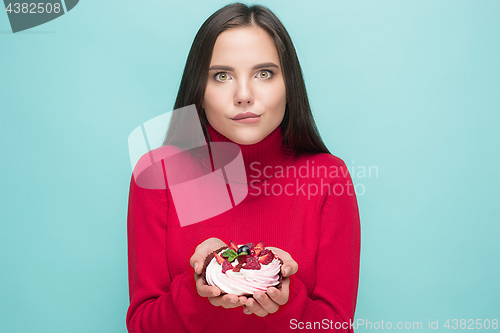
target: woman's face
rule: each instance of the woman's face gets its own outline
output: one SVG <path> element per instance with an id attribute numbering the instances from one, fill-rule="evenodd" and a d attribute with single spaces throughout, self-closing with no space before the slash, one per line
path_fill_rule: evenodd
<path id="1" fill-rule="evenodd" d="M 284 80 L 276 47 L 270 35 L 260 27 L 238 27 L 224 31 L 218 37 L 214 46 L 203 103 L 207 118 L 212 127 L 227 138 L 239 144 L 249 145 L 259 142 L 278 127 L 283 119 L 287 102 Z M 247 118 L 238 120 L 241 117 Z"/>

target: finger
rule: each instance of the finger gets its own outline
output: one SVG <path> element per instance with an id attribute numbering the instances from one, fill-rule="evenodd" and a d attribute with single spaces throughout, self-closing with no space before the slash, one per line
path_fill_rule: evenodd
<path id="1" fill-rule="evenodd" d="M 284 257 L 284 260 L 282 257 L 283 263 L 281 269 L 283 277 L 288 277 L 294 274 L 298 271 L 298 265 L 296 261 L 292 259 L 290 255 Z"/>
<path id="2" fill-rule="evenodd" d="M 194 254 L 191 256 L 190 260 L 190 264 L 193 268 L 197 274 L 201 274 L 201 273 L 206 255 L 210 252 L 210 248 L 209 242 L 210 244 L 211 239 L 207 239 L 196 247 Z"/>
<path id="3" fill-rule="evenodd" d="M 196 286 L 198 293 L 201 297 L 212 297 L 219 296 L 220 294 L 220 290 L 218 287 L 212 286 L 207 285 L 201 276 L 201 275 L 195 273 L 195 278 Z"/>
<path id="4" fill-rule="evenodd" d="M 272 300 L 279 305 L 283 305 L 287 303 L 289 298 L 289 278 L 286 278 L 282 280 L 282 284 L 281 291 L 274 287 L 271 287 L 267 289 L 267 293 L 269 296 L 271 300 Z"/>
<path id="5" fill-rule="evenodd" d="M 248 315 L 252 314 L 252 312 L 247 305 L 244 305 L 243 308 L 243 312 Z"/>
<path id="6" fill-rule="evenodd" d="M 251 298 L 247 300 L 246 305 L 251 312 L 260 317 L 263 317 L 267 315 L 268 313 L 259 303 L 252 298 Z"/>
<path id="7" fill-rule="evenodd" d="M 263 292 L 255 292 L 254 294 L 254 298 L 263 309 L 268 313 L 274 313 L 279 310 L 279 305 L 271 299 Z"/>
<path id="8" fill-rule="evenodd" d="M 197 250 L 191 257 L 190 260 L 190 265 L 192 266 L 196 274 L 201 274 L 203 267 L 205 259 Z"/>
<path id="9" fill-rule="evenodd" d="M 236 307 L 242 305 L 238 302 L 239 300 L 239 299 L 238 295 L 234 294 L 227 294 L 222 297 L 223 301 L 230 305 L 232 306 L 230 307 Z"/>
<path id="10" fill-rule="evenodd" d="M 293 259 L 289 253 L 278 248 L 273 247 L 269 247 L 267 248 L 271 249 L 281 260 L 282 258 L 283 264 L 281 269 L 283 277 L 287 277 L 294 274 L 298 271 L 298 263 L 294 260 Z"/>
<path id="11" fill-rule="evenodd" d="M 234 294 L 224 294 L 226 295 L 215 297 L 209 297 L 210 302 L 214 305 L 217 306 L 221 306 L 225 308 L 235 308 L 241 306 L 242 306 L 242 304 L 238 302 L 238 296 Z"/>
<path id="12" fill-rule="evenodd" d="M 294 262 L 285 262 L 284 260 L 284 265 L 283 263 L 281 270 L 283 278 L 284 277 L 288 277 L 294 274 L 298 271 L 298 265 Z"/>
<path id="13" fill-rule="evenodd" d="M 222 306 L 226 308 L 231 308 L 240 306 L 240 304 L 238 304 L 238 296 L 234 294 L 226 294 L 220 297 L 220 299 L 221 306 Z"/>
<path id="14" fill-rule="evenodd" d="M 212 237 L 199 244 L 196 248 L 194 253 L 190 259 L 190 264 L 193 268 L 197 274 L 201 274 L 205 260 L 208 254 L 212 252 L 213 250 L 226 245 L 220 239 Z"/>

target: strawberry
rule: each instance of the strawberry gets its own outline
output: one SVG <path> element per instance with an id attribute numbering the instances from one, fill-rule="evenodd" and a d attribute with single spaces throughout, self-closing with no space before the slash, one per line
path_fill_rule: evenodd
<path id="1" fill-rule="evenodd" d="M 274 254 L 271 252 L 270 252 L 262 256 L 258 259 L 261 264 L 266 265 L 272 262 L 274 258 Z"/>
<path id="2" fill-rule="evenodd" d="M 244 264 L 240 263 L 239 264 L 235 266 L 232 270 L 235 272 L 239 272 L 243 265 Z"/>
<path id="3" fill-rule="evenodd" d="M 256 245 L 255 245 L 254 249 L 256 257 L 257 255 L 258 257 L 260 253 L 263 249 L 264 251 L 264 245 L 262 241 L 261 241 Z"/>
<path id="4" fill-rule="evenodd" d="M 226 258 L 222 264 L 222 273 L 224 273 L 228 270 L 232 270 L 233 268 L 232 264 L 231 264 Z"/>
<path id="5" fill-rule="evenodd" d="M 259 255 L 259 257 L 261 257 L 271 252 L 271 250 L 267 249 L 265 249 L 261 251 Z"/>
<path id="6" fill-rule="evenodd" d="M 214 251 L 214 255 L 217 261 L 221 266 L 223 263 L 226 259 L 225 259 L 215 252 Z"/>
<path id="7" fill-rule="evenodd" d="M 235 243 L 234 241 L 230 240 L 228 246 L 229 244 L 229 248 L 233 249 L 234 251 L 238 251 L 238 247 Z"/>
<path id="8" fill-rule="evenodd" d="M 242 268 L 253 270 L 257 270 L 261 269 L 261 265 L 256 257 L 248 257 L 245 264 Z"/>

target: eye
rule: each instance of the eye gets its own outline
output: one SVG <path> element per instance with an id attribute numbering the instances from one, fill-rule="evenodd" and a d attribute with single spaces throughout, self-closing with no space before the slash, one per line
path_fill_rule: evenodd
<path id="1" fill-rule="evenodd" d="M 272 77 L 273 73 L 271 70 L 263 70 L 259 72 L 257 76 L 258 76 L 258 78 L 264 79 L 268 79 Z"/>
<path id="2" fill-rule="evenodd" d="M 222 82 L 228 81 L 230 77 L 227 73 L 223 72 L 219 72 L 214 75 L 215 80 Z"/>

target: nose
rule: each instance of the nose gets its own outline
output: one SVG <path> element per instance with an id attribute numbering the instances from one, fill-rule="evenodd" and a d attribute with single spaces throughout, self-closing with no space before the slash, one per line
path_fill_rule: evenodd
<path id="1" fill-rule="evenodd" d="M 254 101 L 254 98 L 250 82 L 246 81 L 241 81 L 239 82 L 238 82 L 234 98 L 235 104 L 236 105 L 241 106 L 246 104 L 248 105 L 252 105 Z"/>

